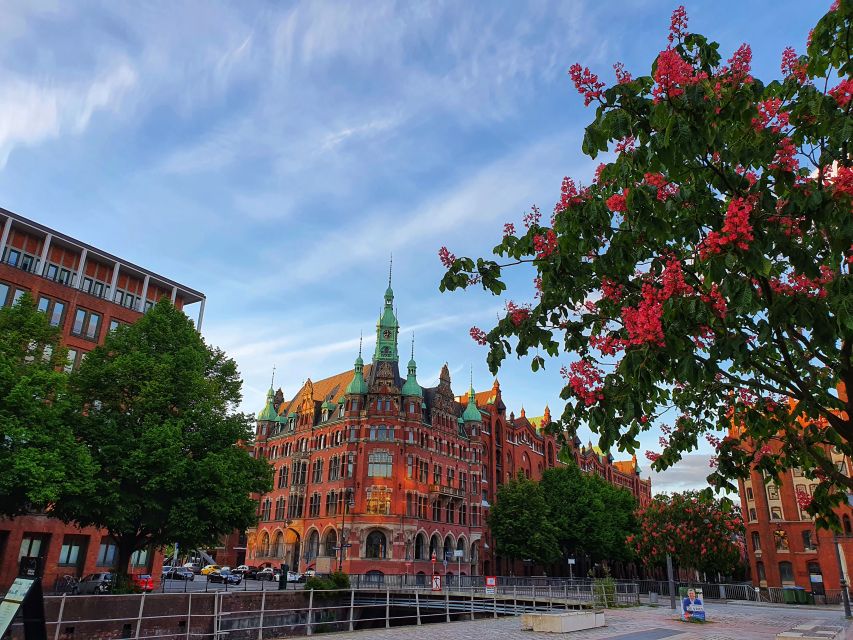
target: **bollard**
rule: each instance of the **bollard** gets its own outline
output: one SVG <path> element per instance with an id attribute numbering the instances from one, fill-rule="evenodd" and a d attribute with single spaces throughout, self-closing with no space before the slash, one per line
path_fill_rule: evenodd
<path id="1" fill-rule="evenodd" d="M 192 604 L 192 593 L 190 593 L 188 599 L 187 625 L 186 640 L 190 640 L 191 630 L 191 626 Z"/>
<path id="2" fill-rule="evenodd" d="M 445 606 L 446 622 L 450 622 L 449 603 L 449 592 L 445 592 Z"/>
<path id="3" fill-rule="evenodd" d="M 386 628 L 390 628 L 390 590 L 386 588 Z"/>
<path id="4" fill-rule="evenodd" d="M 353 632 L 354 628 L 354 596 L 355 590 L 351 589 L 350 611 L 349 618 L 349 631 Z"/>
<path id="5" fill-rule="evenodd" d="M 312 635 L 312 623 L 313 603 L 314 589 L 311 589 L 309 595 L 309 606 L 307 615 L 306 626 L 306 635 Z"/>
<path id="6" fill-rule="evenodd" d="M 262 640 L 263 638 L 264 617 L 265 607 L 265 598 L 266 596 L 265 591 L 262 591 L 261 607 L 260 612 L 259 624 L 257 640 Z"/>
<path id="7" fill-rule="evenodd" d="M 415 593 L 416 615 L 416 625 L 421 627 L 421 619 L 419 601 L 419 593 L 416 589 Z"/>
<path id="8" fill-rule="evenodd" d="M 475 618 L 475 612 L 474 595 L 473 588 L 470 595 L 470 604 L 471 608 L 470 615 L 470 619 L 473 621 Z"/>

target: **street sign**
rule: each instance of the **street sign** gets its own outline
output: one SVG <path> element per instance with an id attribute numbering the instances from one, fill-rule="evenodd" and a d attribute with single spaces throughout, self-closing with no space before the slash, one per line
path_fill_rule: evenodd
<path id="1" fill-rule="evenodd" d="M 441 581 L 441 576 L 437 574 L 432 576 L 432 591 L 436 592 L 442 590 Z"/>
<path id="2" fill-rule="evenodd" d="M 462 550 L 458 550 L 454 551 L 454 557 L 459 558 L 463 557 L 464 555 L 464 551 Z"/>
<path id="3" fill-rule="evenodd" d="M 43 595 L 40 580 L 20 577 L 15 580 L 0 603 L 0 636 L 4 635 L 20 607 L 22 611 L 24 622 L 24 637 L 28 640 L 46 640 L 46 634 Z"/>
<path id="4" fill-rule="evenodd" d="M 496 576 L 485 576 L 485 593 L 488 595 L 494 595 L 496 592 Z"/>
<path id="5" fill-rule="evenodd" d="M 575 565 L 576 563 L 574 558 L 568 558 L 567 563 L 570 565 Z"/>

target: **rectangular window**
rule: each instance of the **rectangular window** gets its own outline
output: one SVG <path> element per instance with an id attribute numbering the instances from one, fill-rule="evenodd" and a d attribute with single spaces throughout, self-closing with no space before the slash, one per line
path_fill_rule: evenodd
<path id="1" fill-rule="evenodd" d="M 86 311 L 82 309 L 78 308 L 75 313 L 74 322 L 72 328 L 72 333 L 78 335 L 82 333 L 84 324 L 86 317 Z"/>
<path id="2" fill-rule="evenodd" d="M 59 272 L 58 282 L 62 284 L 69 284 L 71 280 L 71 274 L 70 270 L 62 268 Z"/>
<path id="3" fill-rule="evenodd" d="M 439 501 L 435 500 L 432 504 L 432 520 L 436 522 L 440 522 L 441 516 L 441 510 Z"/>
<path id="4" fill-rule="evenodd" d="M 352 478 L 354 474 L 355 454 L 351 453 L 347 455 L 347 459 L 346 478 Z"/>
<path id="5" fill-rule="evenodd" d="M 109 325 L 109 332 L 111 333 L 121 324 L 118 320 L 112 319 L 111 318 Z"/>
<path id="6" fill-rule="evenodd" d="M 774 532 L 775 546 L 777 551 L 789 551 L 789 544 L 787 534 L 784 530 L 777 530 Z"/>
<path id="7" fill-rule="evenodd" d="M 97 561 L 97 566 L 114 566 L 116 562 L 117 550 L 117 546 L 111 539 L 105 538 L 100 544 Z"/>
<path id="8" fill-rule="evenodd" d="M 124 292 L 120 290 L 117 290 L 114 295 L 114 302 L 120 305 L 122 305 L 123 302 Z"/>
<path id="9" fill-rule="evenodd" d="M 414 457 L 411 455 L 407 455 L 407 478 L 413 478 L 414 470 Z"/>
<path id="10" fill-rule="evenodd" d="M 757 513 L 755 508 L 750 508 L 749 511 L 749 520 L 754 522 L 757 518 Z"/>
<path id="11" fill-rule="evenodd" d="M 67 362 L 64 368 L 65 373 L 70 373 L 74 368 L 76 364 L 77 356 L 77 351 L 73 349 L 68 349 L 67 354 Z"/>
<path id="12" fill-rule="evenodd" d="M 19 550 L 19 559 L 26 557 L 43 557 L 47 554 L 48 536 L 33 534 L 25 534 L 22 540 Z"/>
<path id="13" fill-rule="evenodd" d="M 96 281 L 93 286 L 92 294 L 98 297 L 102 297 L 104 290 L 104 284 Z"/>
<path id="14" fill-rule="evenodd" d="M 753 491 L 751 487 L 747 487 L 746 490 L 747 500 L 751 500 L 750 501 L 754 499 L 754 496 Z"/>
<path id="15" fill-rule="evenodd" d="M 27 291 L 24 289 L 20 289 L 20 288 L 15 290 L 12 301 L 12 305 L 14 305 L 18 303 L 22 297 Z"/>
<path id="16" fill-rule="evenodd" d="M 37 305 L 37 309 L 42 312 L 46 313 L 50 305 L 50 299 L 42 296 L 38 300 Z"/>
<path id="17" fill-rule="evenodd" d="M 48 264 L 45 274 L 47 278 L 52 280 L 56 280 L 58 273 L 58 266 L 53 264 Z"/>
<path id="18" fill-rule="evenodd" d="M 439 485 L 441 481 L 441 469 L 440 465 L 434 464 L 433 467 L 433 484 Z"/>
<path id="19" fill-rule="evenodd" d="M 96 341 L 98 337 L 101 321 L 101 315 L 97 313 L 78 307 L 75 312 L 74 321 L 72 327 L 72 334 L 84 337 L 90 340 Z"/>
<path id="20" fill-rule="evenodd" d="M 89 293 L 91 289 L 93 281 L 90 277 L 84 277 L 82 289 L 86 292 Z"/>
<path id="21" fill-rule="evenodd" d="M 0 306 L 5 306 L 9 298 L 10 286 L 4 283 L 0 282 Z"/>
<path id="22" fill-rule="evenodd" d="M 83 559 L 85 554 L 83 550 L 84 545 L 87 538 L 78 536 L 65 536 L 62 544 L 58 563 L 61 565 L 79 565 Z"/>
<path id="23" fill-rule="evenodd" d="M 772 500 L 779 500 L 779 495 L 778 487 L 775 483 L 770 483 L 767 487 L 768 498 Z"/>
<path id="24" fill-rule="evenodd" d="M 146 567 L 148 563 L 148 549 L 141 549 L 143 550 L 138 550 L 133 553 L 131 559 L 131 567 Z"/>
<path id="25" fill-rule="evenodd" d="M 13 249 L 9 249 L 7 253 L 7 257 L 6 262 L 13 266 L 17 266 L 20 260 L 21 255 L 19 251 Z"/>
<path id="26" fill-rule="evenodd" d="M 35 261 L 35 257 L 25 254 L 24 254 L 21 260 L 20 267 L 23 270 L 29 272 L 31 271 Z"/>

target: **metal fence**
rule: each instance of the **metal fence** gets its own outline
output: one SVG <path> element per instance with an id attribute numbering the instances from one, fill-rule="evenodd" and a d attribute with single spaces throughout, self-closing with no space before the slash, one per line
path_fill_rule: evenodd
<path id="1" fill-rule="evenodd" d="M 684 587 L 691 587 L 703 590 L 704 600 L 724 600 L 747 601 L 762 603 L 791 604 L 789 595 L 785 597 L 790 588 L 780 587 L 755 587 L 749 583 L 738 583 L 726 584 L 694 582 L 675 582 L 675 595 L 679 593 L 678 589 Z M 808 604 L 823 605 L 839 605 L 842 601 L 842 589 L 827 589 L 822 593 L 809 593 Z M 670 596 L 669 585 L 668 581 L 639 580 L 634 583 L 638 588 L 640 594 L 656 593 L 662 596 Z"/>

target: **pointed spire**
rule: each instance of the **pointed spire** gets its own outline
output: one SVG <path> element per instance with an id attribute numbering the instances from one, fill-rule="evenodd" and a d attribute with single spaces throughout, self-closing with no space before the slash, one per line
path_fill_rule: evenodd
<path id="1" fill-rule="evenodd" d="M 526 413 L 524 408 L 522 405 L 520 412 L 520 416 L 521 418 L 525 418 L 526 417 Z"/>
<path id="2" fill-rule="evenodd" d="M 359 344 L 359 352 L 354 365 L 354 377 L 347 386 L 345 392 L 347 394 L 363 394 L 367 392 L 367 386 L 363 376 L 362 341 L 362 336 L 360 333 Z"/>
<path id="3" fill-rule="evenodd" d="M 389 289 L 391 287 L 392 279 L 393 257 L 393 254 L 392 252 L 390 256 L 389 267 L 388 285 Z"/>
<path id="4" fill-rule="evenodd" d="M 415 396 L 421 398 L 423 397 L 423 391 L 416 378 L 416 363 L 414 357 L 414 334 L 412 334 L 411 345 L 411 358 L 408 364 L 408 373 L 407 378 L 402 388 L 401 392 L 403 396 Z"/>
<path id="5" fill-rule="evenodd" d="M 275 374 L 276 369 L 275 365 L 273 365 L 272 372 L 271 383 L 270 387 L 271 389 L 274 388 L 274 384 Z"/>
<path id="6" fill-rule="evenodd" d="M 468 402 L 461 418 L 466 422 L 479 422 L 481 419 L 481 415 L 476 403 L 475 393 L 473 386 L 473 368 L 471 365 L 470 376 L 470 382 L 468 398 Z"/>

